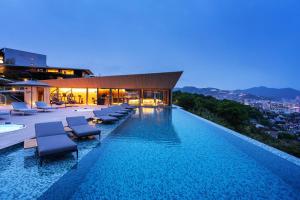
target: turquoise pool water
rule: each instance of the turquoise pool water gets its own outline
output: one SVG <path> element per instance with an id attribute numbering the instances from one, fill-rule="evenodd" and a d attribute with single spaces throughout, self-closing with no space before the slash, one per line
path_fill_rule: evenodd
<path id="1" fill-rule="evenodd" d="M 193 116 L 179 109 L 144 108 L 139 110 L 119 128 L 108 136 L 101 144 L 96 146 L 81 159 L 79 163 L 60 178 L 46 191 L 41 195 L 39 199 L 300 199 L 300 170 L 299 166 L 277 156 L 222 129 Z"/>

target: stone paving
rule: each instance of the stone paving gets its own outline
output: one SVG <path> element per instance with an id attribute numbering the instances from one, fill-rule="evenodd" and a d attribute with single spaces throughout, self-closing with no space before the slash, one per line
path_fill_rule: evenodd
<path id="1" fill-rule="evenodd" d="M 35 123 L 55 121 L 62 121 L 66 127 L 66 116 L 85 116 L 86 118 L 93 117 L 93 113 L 90 111 L 79 112 L 74 110 L 86 108 L 89 109 L 100 109 L 106 106 L 82 106 L 78 107 L 74 107 L 60 108 L 54 109 L 49 112 L 39 112 L 35 114 L 22 116 L 22 114 L 18 114 L 14 113 L 11 115 L 0 119 L 0 124 L 4 124 L 5 122 L 9 122 L 15 124 L 24 124 L 26 127 L 22 129 L 15 131 L 3 133 L 0 133 L 0 149 L 2 149 L 22 142 L 27 139 L 33 138 L 35 136 L 34 125 Z M 7 107 L 1 107 L 0 109 L 10 109 Z"/>

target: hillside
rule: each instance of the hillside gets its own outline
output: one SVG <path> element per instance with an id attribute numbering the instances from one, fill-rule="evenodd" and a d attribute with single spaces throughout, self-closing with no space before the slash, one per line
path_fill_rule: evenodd
<path id="1" fill-rule="evenodd" d="M 294 155 L 300 158 L 300 141 L 292 137 L 278 137 L 277 139 L 273 138 L 264 131 L 272 127 L 271 126 L 268 120 L 264 118 L 263 114 L 256 109 L 252 107 L 245 105 L 239 103 L 234 101 L 228 100 L 219 100 L 210 96 L 206 96 L 197 94 L 185 93 L 179 91 L 173 92 L 173 102 L 177 105 L 188 111 L 214 122 L 245 135 L 286 152 Z M 262 129 L 256 128 L 255 124 L 259 124 L 264 126 L 266 128 Z"/>
<path id="2" fill-rule="evenodd" d="M 270 98 L 276 100 L 295 100 L 296 98 L 300 98 L 300 91 L 290 88 L 283 88 L 279 89 L 275 88 L 270 88 L 262 86 L 260 87 L 255 87 L 243 90 L 236 90 L 239 91 L 257 96 L 262 97 Z"/>
<path id="3" fill-rule="evenodd" d="M 300 100 L 300 91 L 290 88 L 282 88 L 280 89 L 264 87 L 265 86 L 255 87 L 251 88 L 242 90 L 223 90 L 215 88 L 199 88 L 190 86 L 186 86 L 186 87 L 179 88 L 175 88 L 174 91 L 178 91 L 185 92 L 193 94 L 201 94 L 207 96 L 212 96 L 218 99 L 226 99 L 233 100 L 241 102 L 245 99 L 262 100 L 262 99 L 269 100 L 275 100 L 279 101 L 286 100 L 291 101 L 296 100 Z"/>

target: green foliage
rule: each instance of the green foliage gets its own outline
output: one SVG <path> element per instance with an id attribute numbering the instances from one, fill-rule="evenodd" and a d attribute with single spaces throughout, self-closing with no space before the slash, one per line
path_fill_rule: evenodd
<path id="1" fill-rule="evenodd" d="M 250 137 L 260 141 L 269 145 L 287 152 L 296 156 L 300 158 L 300 142 L 293 136 L 286 134 L 279 134 L 278 139 L 273 138 L 267 134 L 263 131 L 256 128 L 251 122 L 251 120 L 255 120 L 258 123 L 268 127 L 270 126 L 270 123 L 264 118 L 262 113 L 258 110 L 249 106 L 241 104 L 237 102 L 228 100 L 218 100 L 210 96 L 199 95 L 197 94 L 183 93 L 179 91 L 173 93 L 173 99 L 175 104 L 179 106 L 188 111 L 226 127 L 237 131 Z"/>
<path id="2" fill-rule="evenodd" d="M 297 137 L 293 135 L 286 133 L 281 133 L 279 134 L 278 135 L 279 140 L 280 139 L 291 140 L 297 139 Z"/>
<path id="3" fill-rule="evenodd" d="M 259 122 L 263 121 L 263 117 L 261 113 L 257 110 L 249 106 L 244 105 L 233 101 L 227 100 L 218 100 L 212 97 L 195 94 L 184 93 L 180 92 L 174 92 L 173 97 L 175 104 L 187 110 L 204 117 L 210 116 L 213 118 L 218 118 L 217 122 L 218 121 L 222 121 L 230 127 L 232 127 L 236 130 L 240 131 L 244 131 L 246 125 L 250 125 L 250 120 L 254 119 Z"/>

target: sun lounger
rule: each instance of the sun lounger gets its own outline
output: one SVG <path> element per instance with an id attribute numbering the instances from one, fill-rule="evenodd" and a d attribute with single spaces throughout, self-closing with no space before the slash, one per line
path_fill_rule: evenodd
<path id="1" fill-rule="evenodd" d="M 30 109 L 25 102 L 13 102 L 12 104 L 13 110 L 11 111 L 23 113 L 23 115 L 28 114 L 33 114 L 37 112 L 38 111 L 34 109 Z"/>
<path id="2" fill-rule="evenodd" d="M 125 116 L 127 114 L 125 113 L 117 113 L 115 109 L 111 109 L 110 107 L 108 108 L 103 108 L 102 111 L 104 112 L 108 115 L 114 117 L 121 118 Z"/>
<path id="3" fill-rule="evenodd" d="M 119 113 L 128 114 L 130 111 L 131 113 L 131 110 L 126 108 L 122 108 L 124 107 L 117 105 L 119 106 L 115 106 L 109 107 Z"/>
<path id="4" fill-rule="evenodd" d="M 106 109 L 112 112 L 121 114 L 125 115 L 129 113 L 130 111 L 130 110 L 122 108 L 121 106 L 113 106 L 106 108 Z"/>
<path id="5" fill-rule="evenodd" d="M 48 105 L 46 105 L 48 104 L 42 101 L 37 101 L 36 103 L 35 101 L 36 107 L 36 108 L 41 110 L 44 111 L 49 111 L 53 109 L 54 108 Z"/>
<path id="6" fill-rule="evenodd" d="M 102 109 L 103 110 L 94 110 L 93 112 L 96 118 L 100 120 L 104 123 L 111 123 L 119 120 L 117 119 L 119 118 L 114 117 L 109 115 L 108 112 Z"/>
<path id="7" fill-rule="evenodd" d="M 88 124 L 88 123 L 84 116 L 77 116 L 75 117 L 67 117 L 66 120 L 68 124 L 68 125 L 72 130 L 74 134 L 78 137 L 84 137 L 94 135 L 99 135 L 100 138 L 101 131 L 98 129 Z"/>
<path id="8" fill-rule="evenodd" d="M 121 104 L 120 106 L 126 109 L 128 109 L 132 110 L 136 108 L 135 106 L 130 106 L 129 104 L 125 103 Z"/>
<path id="9" fill-rule="evenodd" d="M 64 128 L 62 122 L 49 122 L 45 123 L 39 123 L 35 124 L 35 130 L 38 148 L 37 146 L 38 155 L 40 156 L 42 163 L 42 158 L 46 156 L 63 153 L 73 152 L 77 152 L 77 159 L 78 157 L 78 152 L 77 145 L 77 144 L 70 139 L 67 135 L 67 134 L 64 130 Z"/>
<path id="10" fill-rule="evenodd" d="M 5 115 L 5 117 L 10 115 L 10 112 L 6 110 L 0 110 L 0 118 L 3 118 Z"/>

